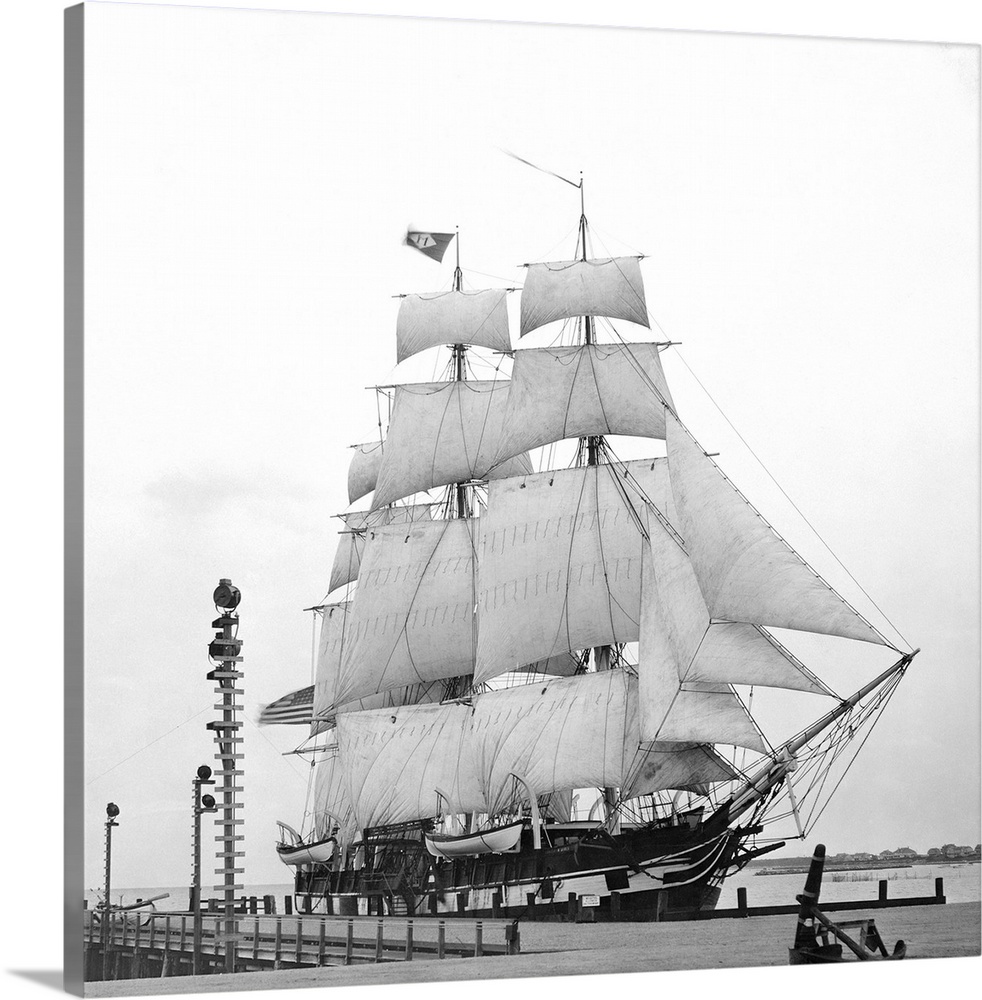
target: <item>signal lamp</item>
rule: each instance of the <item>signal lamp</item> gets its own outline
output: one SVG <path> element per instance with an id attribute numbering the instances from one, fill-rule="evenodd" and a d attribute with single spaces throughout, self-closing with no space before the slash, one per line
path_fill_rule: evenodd
<path id="1" fill-rule="evenodd" d="M 238 588 L 234 587 L 229 579 L 221 579 L 219 585 L 214 592 L 213 599 L 216 606 L 230 610 L 236 608 L 241 599 L 241 594 Z"/>

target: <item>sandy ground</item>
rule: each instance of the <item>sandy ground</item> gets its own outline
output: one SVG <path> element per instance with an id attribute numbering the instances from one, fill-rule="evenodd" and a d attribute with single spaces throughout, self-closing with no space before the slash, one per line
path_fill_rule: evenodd
<path id="1" fill-rule="evenodd" d="M 241 990 L 466 980 L 787 965 L 796 917 L 784 915 L 691 922 L 594 924 L 525 923 L 521 924 L 521 955 L 403 962 L 202 977 L 185 977 L 86 984 L 86 996 L 120 996 Z M 907 959 L 976 956 L 982 952 L 982 903 L 965 903 L 940 906 L 904 907 L 842 913 L 841 920 L 873 916 L 889 952 L 898 938 L 907 941 Z"/>

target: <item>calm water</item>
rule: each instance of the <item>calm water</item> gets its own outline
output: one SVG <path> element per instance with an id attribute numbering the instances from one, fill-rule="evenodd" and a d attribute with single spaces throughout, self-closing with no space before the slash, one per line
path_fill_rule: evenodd
<path id="1" fill-rule="evenodd" d="M 820 899 L 826 901 L 875 900 L 878 896 L 878 881 L 888 880 L 888 898 L 933 896 L 935 891 L 935 877 L 943 877 L 945 895 L 949 903 L 978 902 L 982 897 L 982 869 L 978 863 L 960 864 L 915 865 L 908 868 L 891 868 L 824 873 Z M 806 874 L 754 875 L 758 869 L 746 868 L 725 881 L 718 906 L 723 909 L 737 906 L 737 888 L 746 886 L 748 906 L 794 904 L 796 895 L 803 890 Z"/>
<path id="2" fill-rule="evenodd" d="M 978 902 L 982 897 L 982 868 L 978 863 L 961 864 L 916 865 L 909 868 L 861 870 L 845 872 L 827 872 L 823 879 L 821 900 L 829 901 L 877 899 L 879 879 L 888 879 L 888 897 L 893 898 L 933 896 L 935 877 L 943 877 L 946 897 L 949 903 Z M 757 869 L 747 868 L 726 880 L 719 903 L 720 909 L 737 906 L 737 888 L 746 886 L 749 906 L 792 904 L 804 887 L 805 874 L 759 876 L 754 874 Z M 124 904 L 169 891 L 170 897 L 154 904 L 158 911 L 187 909 L 188 904 L 188 886 L 157 888 L 113 888 L 113 903 L 118 903 L 121 897 Z M 261 897 L 265 895 L 275 895 L 278 912 L 283 912 L 283 896 L 292 895 L 292 884 L 282 883 L 249 886 L 240 895 Z M 98 902 L 97 892 L 89 890 L 85 895 L 90 908 Z M 219 895 L 206 889 L 203 898 Z"/>

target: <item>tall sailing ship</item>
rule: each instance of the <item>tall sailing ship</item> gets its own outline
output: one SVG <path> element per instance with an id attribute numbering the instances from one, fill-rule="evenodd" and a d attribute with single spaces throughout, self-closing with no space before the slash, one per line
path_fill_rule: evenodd
<path id="1" fill-rule="evenodd" d="M 362 509 L 344 514 L 326 602 L 312 609 L 320 622 L 315 681 L 266 707 L 261 721 L 310 725 L 300 749 L 314 764 L 312 830 L 282 848 L 295 871 L 298 905 L 316 912 L 544 916 L 564 914 L 569 893 L 592 898 L 597 915 L 642 919 L 692 915 L 715 906 L 725 876 L 779 845 L 760 837 L 772 817 L 800 817 L 827 792 L 826 774 L 857 750 L 856 735 L 878 716 L 916 652 L 899 649 L 819 576 L 755 509 L 687 429 L 675 407 L 659 356 L 671 343 L 632 338 L 649 327 L 639 256 L 592 258 L 581 180 L 577 246 L 571 260 L 524 265 L 519 337 L 552 323 L 558 332 L 552 346 L 513 349 L 504 289 L 465 290 L 458 252 L 450 290 L 402 296 L 396 326 L 397 362 L 432 348 L 450 350 L 444 381 L 388 386 L 388 427 L 377 440 L 355 445 L 348 475 L 349 502 L 372 498 Z M 840 636 L 889 648 L 893 663 L 848 698 L 841 697 L 775 638 L 772 628 Z M 748 691 L 786 688 L 833 701 L 815 723 L 772 744 L 748 711 Z M 408 242 L 440 261 L 450 234 L 412 234 Z M 647 458 L 620 459 L 610 436 L 647 439 Z M 493 377 L 474 377 L 479 358 Z"/>

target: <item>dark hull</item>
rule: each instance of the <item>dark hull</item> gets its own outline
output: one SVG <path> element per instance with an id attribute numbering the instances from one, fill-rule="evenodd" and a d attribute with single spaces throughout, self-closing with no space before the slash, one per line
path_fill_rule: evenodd
<path id="1" fill-rule="evenodd" d="M 537 850 L 524 840 L 519 852 L 449 860 L 429 857 L 420 841 L 407 836 L 370 838 L 367 865 L 359 870 L 332 871 L 316 866 L 298 872 L 296 882 L 297 906 L 303 911 L 349 914 L 467 916 L 524 919 L 580 919 L 583 897 L 591 903 L 586 919 L 658 920 L 695 918 L 715 907 L 724 876 L 733 866 L 738 849 L 748 831 L 684 825 L 630 830 L 612 837 L 570 825 L 548 827 L 552 843 Z"/>

